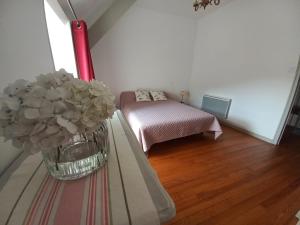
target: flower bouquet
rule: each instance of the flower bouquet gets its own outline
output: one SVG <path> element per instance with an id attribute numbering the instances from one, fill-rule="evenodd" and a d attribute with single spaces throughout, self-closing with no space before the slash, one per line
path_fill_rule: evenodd
<path id="1" fill-rule="evenodd" d="M 100 166 L 99 153 L 106 142 L 103 138 L 107 137 L 107 128 L 105 124 L 105 120 L 113 115 L 115 110 L 114 97 L 109 89 L 101 82 L 94 80 L 89 83 L 75 78 L 63 70 L 56 72 L 38 76 L 34 82 L 30 82 L 25 80 L 18 80 L 6 87 L 0 99 L 0 136 L 3 136 L 5 140 L 11 140 L 13 145 L 30 153 L 34 153 L 42 151 L 47 166 L 51 174 L 57 173 L 61 175 L 55 176 L 61 179 L 68 179 L 68 173 L 70 173 L 71 179 L 77 178 L 87 174 Z M 73 163 L 79 160 L 77 167 L 67 163 Z M 85 168 L 82 164 L 87 164 L 89 168 Z M 94 159 L 89 158 L 90 154 L 94 156 Z"/>

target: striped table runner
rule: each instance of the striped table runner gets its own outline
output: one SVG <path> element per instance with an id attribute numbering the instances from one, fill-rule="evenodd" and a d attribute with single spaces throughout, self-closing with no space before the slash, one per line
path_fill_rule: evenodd
<path id="1" fill-rule="evenodd" d="M 12 175 L 0 193 L 0 225 L 107 225 L 112 224 L 117 225 L 121 224 L 144 225 L 155 225 L 159 224 L 159 217 L 135 158 L 129 145 L 118 117 L 114 116 L 109 122 L 109 129 L 110 151 L 108 162 L 105 166 L 94 173 L 81 179 L 72 181 L 60 181 L 55 179 L 48 175 L 47 171 L 42 161 L 42 156 L 38 154 L 28 157 Z"/>
<path id="2" fill-rule="evenodd" d="M 61 225 L 74 224 L 99 225 L 101 224 L 106 225 L 110 224 L 108 191 L 107 170 L 107 165 L 105 167 L 85 179 L 81 179 L 79 180 L 62 182 L 54 179 L 47 174 L 44 178 L 40 187 L 27 213 L 24 225 Z"/>
<path id="3" fill-rule="evenodd" d="M 0 224 L 39 225 L 107 225 L 111 224 L 110 211 L 109 189 L 108 182 L 108 164 L 96 172 L 82 179 L 71 181 L 60 181 L 53 178 L 48 174 L 44 165 L 40 160 L 36 160 L 37 167 L 28 181 L 24 189 L 19 189 L 16 193 L 6 189 L 2 190 L 5 194 L 9 193 L 18 195 L 19 190 L 21 192 L 16 202 L 12 207 L 12 211 L 7 213 L 6 221 L 2 221 L 5 217 L 1 214 Z M 5 208 L 9 206 L 4 204 L 1 200 L 1 208 Z M 12 185 L 21 185 L 16 178 L 16 182 Z"/>

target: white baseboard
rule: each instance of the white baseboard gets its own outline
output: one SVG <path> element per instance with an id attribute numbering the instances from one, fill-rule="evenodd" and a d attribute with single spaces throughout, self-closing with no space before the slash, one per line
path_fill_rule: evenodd
<path id="1" fill-rule="evenodd" d="M 298 214 L 297 212 L 296 216 L 300 221 L 300 211 L 298 211 Z"/>
<path id="2" fill-rule="evenodd" d="M 220 119 L 221 124 L 225 124 L 224 125 L 232 128 L 238 131 L 251 136 L 253 137 L 269 143 L 275 145 L 277 144 L 273 142 L 275 141 L 273 140 L 260 135 L 253 132 L 240 127 L 228 121 Z"/>
<path id="3" fill-rule="evenodd" d="M 296 216 L 299 220 L 297 224 L 295 225 L 300 225 L 300 211 L 299 210 L 297 214 L 296 215 Z"/>

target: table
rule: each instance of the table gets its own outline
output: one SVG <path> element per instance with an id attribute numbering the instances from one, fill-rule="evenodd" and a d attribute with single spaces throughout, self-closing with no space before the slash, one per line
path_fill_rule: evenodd
<path id="1" fill-rule="evenodd" d="M 173 201 L 161 185 L 155 172 L 149 164 L 140 146 L 120 111 L 117 111 L 108 123 L 110 146 L 110 153 L 106 166 L 89 176 L 75 181 L 58 181 L 49 176 L 43 163 L 41 155 L 38 154 L 27 157 L 11 176 L 3 188 L 0 193 L 0 225 L 18 225 L 22 224 L 31 225 L 39 224 L 48 225 L 69 225 L 94 224 L 92 225 L 113 224 L 154 225 L 166 222 L 175 216 L 175 207 Z"/>

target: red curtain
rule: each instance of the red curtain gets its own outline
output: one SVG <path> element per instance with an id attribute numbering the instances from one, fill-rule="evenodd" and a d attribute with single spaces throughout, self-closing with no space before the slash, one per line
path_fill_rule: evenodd
<path id="1" fill-rule="evenodd" d="M 95 79 L 94 71 L 92 61 L 89 45 L 88 39 L 88 35 L 87 26 L 85 22 L 81 20 L 82 21 L 72 21 L 71 27 L 73 39 L 75 55 L 77 67 L 78 75 L 79 73 L 79 78 L 86 81 L 90 81 L 94 79 Z"/>

